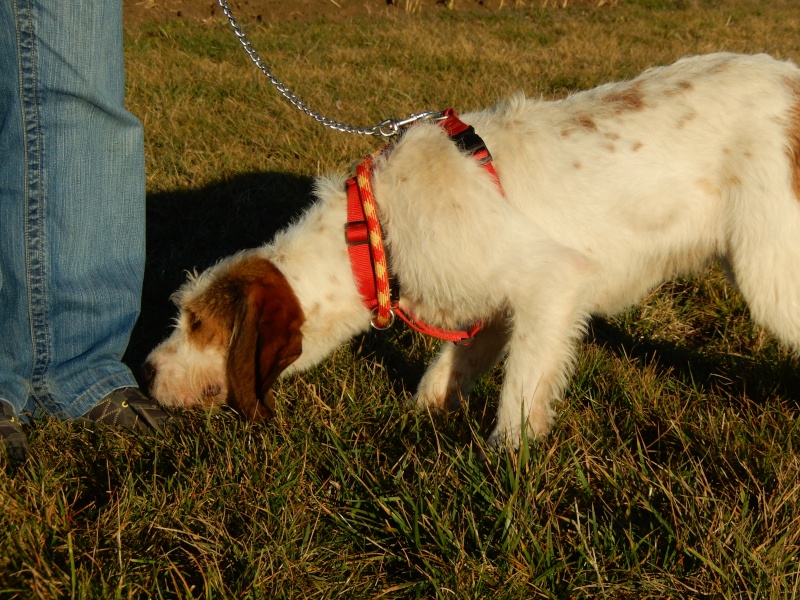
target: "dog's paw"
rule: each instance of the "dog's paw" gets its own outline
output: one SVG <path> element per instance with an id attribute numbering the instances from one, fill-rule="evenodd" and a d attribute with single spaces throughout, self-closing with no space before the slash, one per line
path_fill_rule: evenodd
<path id="1" fill-rule="evenodd" d="M 421 410 L 434 410 L 448 412 L 453 412 L 459 409 L 461 405 L 461 391 L 449 370 L 434 367 L 428 370 L 420 383 L 414 398 L 417 408 Z"/>
<path id="2" fill-rule="evenodd" d="M 453 412 L 459 409 L 461 405 L 461 397 L 458 389 L 428 390 L 424 390 L 420 389 L 415 395 L 413 401 L 417 410 L 426 411 L 430 411 Z"/>
<path id="3" fill-rule="evenodd" d="M 521 444 L 530 442 L 545 437 L 551 430 L 555 415 L 548 407 L 543 410 L 531 412 L 526 421 L 526 427 L 524 431 L 521 423 L 511 420 L 499 421 L 487 440 L 488 446 L 497 451 L 508 450 L 517 450 Z"/>
<path id="4" fill-rule="evenodd" d="M 514 451 L 519 448 L 521 441 L 521 431 L 519 427 L 515 429 L 507 427 L 502 428 L 497 425 L 486 441 L 489 449 L 494 452 Z"/>

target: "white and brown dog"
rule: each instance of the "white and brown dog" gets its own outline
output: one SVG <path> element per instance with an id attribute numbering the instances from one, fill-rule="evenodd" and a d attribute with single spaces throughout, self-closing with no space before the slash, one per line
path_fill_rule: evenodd
<path id="1" fill-rule="evenodd" d="M 671 66 L 651 69 L 632 81 L 606 85 L 556 101 L 533 101 L 518 97 L 496 107 L 464 116 L 489 147 L 502 190 L 476 161 L 458 147 L 438 124 L 424 122 L 410 128 L 386 155 L 375 160 L 373 185 L 391 271 L 399 291 L 399 305 L 420 319 L 444 328 L 482 320 L 485 326 L 470 345 L 446 344 L 419 384 L 415 400 L 420 407 L 454 407 L 480 375 L 504 358 L 505 374 L 492 442 L 518 444 L 525 426 L 530 437 L 546 434 L 554 419 L 553 403 L 563 395 L 579 340 L 591 315 L 610 315 L 630 306 L 667 278 L 702 270 L 711 260 L 720 259 L 749 304 L 753 318 L 797 351 L 800 343 L 800 68 L 765 56 L 718 54 L 683 59 Z M 343 230 L 346 219 L 345 177 L 321 177 L 316 183 L 317 203 L 268 245 L 234 255 L 190 280 L 173 296 L 181 311 L 174 332 L 147 357 L 151 394 L 165 406 L 208 405 L 227 401 L 249 418 L 270 417 L 274 408 L 270 388 L 278 376 L 308 369 L 349 338 L 370 328 L 371 318 L 354 281 Z"/>

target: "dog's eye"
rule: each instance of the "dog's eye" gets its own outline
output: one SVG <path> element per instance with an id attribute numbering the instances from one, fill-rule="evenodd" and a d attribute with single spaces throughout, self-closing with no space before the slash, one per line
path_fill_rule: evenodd
<path id="1" fill-rule="evenodd" d="M 193 313 L 189 313 L 188 318 L 189 327 L 191 331 L 195 331 L 202 326 L 202 321 L 197 315 Z"/>

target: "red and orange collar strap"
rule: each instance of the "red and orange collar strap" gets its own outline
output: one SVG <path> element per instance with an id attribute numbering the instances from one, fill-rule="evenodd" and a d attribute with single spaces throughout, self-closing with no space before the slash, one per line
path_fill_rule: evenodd
<path id="1" fill-rule="evenodd" d="M 383 242 L 383 237 L 371 184 L 374 156 L 370 154 L 358 165 L 355 176 L 347 181 L 348 200 L 345 233 L 353 274 L 360 294 L 365 305 L 372 313 L 372 325 L 377 329 L 385 329 L 391 326 L 396 315 L 416 331 L 455 343 L 468 344 L 481 328 L 483 323 L 478 323 L 467 330 L 449 330 L 433 327 L 417 320 L 400 307 L 391 290 L 386 254 Z M 483 141 L 475 132 L 473 128 L 460 120 L 452 109 L 447 109 L 438 122 L 462 150 L 472 155 L 491 176 L 502 193 L 502 188 L 492 163 L 492 157 Z"/>

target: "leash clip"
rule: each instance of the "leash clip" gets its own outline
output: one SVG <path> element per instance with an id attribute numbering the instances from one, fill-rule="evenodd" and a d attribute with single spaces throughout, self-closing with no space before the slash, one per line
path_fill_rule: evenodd
<path id="1" fill-rule="evenodd" d="M 445 119 L 446 115 L 441 111 L 427 111 L 419 113 L 413 114 L 404 119 L 387 119 L 378 124 L 375 129 L 382 137 L 392 137 L 399 134 L 401 130 L 420 120 L 427 120 L 436 121 Z"/>

